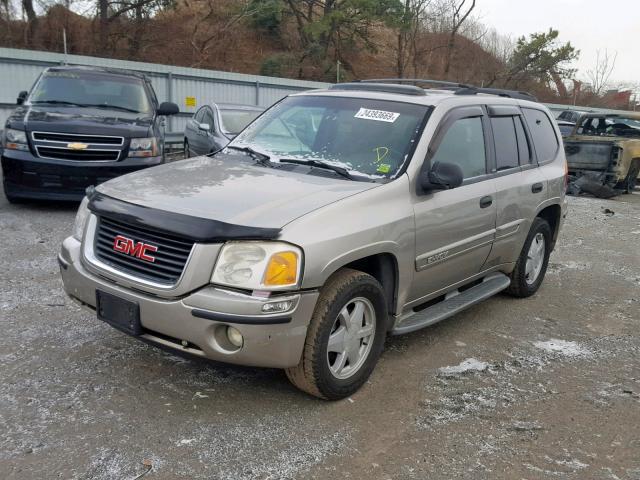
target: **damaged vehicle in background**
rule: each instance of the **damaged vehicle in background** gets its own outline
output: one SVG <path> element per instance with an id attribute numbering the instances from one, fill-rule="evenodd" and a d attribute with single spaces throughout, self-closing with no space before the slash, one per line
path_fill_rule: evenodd
<path id="1" fill-rule="evenodd" d="M 568 190 L 570 194 L 588 193 L 601 198 L 609 198 L 622 193 L 631 193 L 637 184 L 640 167 L 640 113 L 629 112 L 628 114 L 614 114 L 592 113 L 584 115 L 579 121 L 574 131 L 564 142 L 570 181 Z"/>

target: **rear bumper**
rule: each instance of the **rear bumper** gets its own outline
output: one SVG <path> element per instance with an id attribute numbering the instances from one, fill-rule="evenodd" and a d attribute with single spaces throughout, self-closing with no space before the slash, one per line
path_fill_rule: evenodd
<path id="1" fill-rule="evenodd" d="M 69 236 L 64 242 L 58 258 L 65 290 L 69 296 L 95 312 L 97 289 L 138 304 L 143 332 L 138 339 L 180 352 L 223 362 L 249 366 L 285 368 L 297 365 L 301 357 L 308 327 L 319 293 L 315 291 L 287 295 L 286 299 L 292 299 L 293 305 L 289 311 L 275 315 L 262 314 L 262 305 L 269 300 L 209 286 L 199 289 L 179 298 L 166 299 L 142 293 L 120 285 L 88 271 L 81 262 L 81 243 Z M 224 342 L 227 326 L 232 326 L 239 330 L 244 338 L 244 345 L 240 349 L 233 351 Z"/>
<path id="2" fill-rule="evenodd" d="M 43 159 L 34 156 L 29 152 L 9 150 L 3 150 L 1 159 L 4 187 L 7 195 L 17 198 L 34 199 L 67 200 L 73 201 L 82 199 L 87 186 L 96 185 L 121 175 L 162 163 L 162 156 L 136 159 L 126 159 L 114 162 L 85 162 L 61 160 Z"/>

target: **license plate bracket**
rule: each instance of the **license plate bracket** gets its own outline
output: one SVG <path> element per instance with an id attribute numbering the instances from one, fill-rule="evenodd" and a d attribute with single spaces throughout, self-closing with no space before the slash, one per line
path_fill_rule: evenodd
<path id="1" fill-rule="evenodd" d="M 122 331 L 127 334 L 137 336 L 142 334 L 142 327 L 140 321 L 140 313 L 139 304 L 96 289 L 96 309 L 98 319 L 103 321 L 115 328 Z"/>

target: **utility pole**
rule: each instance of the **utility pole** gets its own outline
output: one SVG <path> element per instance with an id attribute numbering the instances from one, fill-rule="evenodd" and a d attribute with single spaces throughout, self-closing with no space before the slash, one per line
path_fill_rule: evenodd
<path id="1" fill-rule="evenodd" d="M 336 66 L 336 83 L 340 83 L 340 68 L 341 62 L 338 60 L 337 59 Z"/>
<path id="2" fill-rule="evenodd" d="M 64 27 L 62 32 L 63 36 L 63 40 L 64 58 L 64 63 L 66 66 L 67 62 L 67 45 L 66 30 Z"/>

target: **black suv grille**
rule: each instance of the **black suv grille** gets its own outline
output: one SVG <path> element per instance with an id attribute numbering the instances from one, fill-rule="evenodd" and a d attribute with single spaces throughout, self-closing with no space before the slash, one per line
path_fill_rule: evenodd
<path id="1" fill-rule="evenodd" d="M 158 283 L 170 285 L 175 284 L 181 275 L 194 244 L 194 242 L 173 235 L 128 224 L 105 217 L 100 217 L 96 232 L 94 245 L 96 257 L 103 262 L 118 270 L 133 276 Z M 156 247 L 156 251 L 148 251 L 148 255 L 153 257 L 154 261 L 141 259 L 135 250 L 140 242 Z M 114 249 L 118 235 L 131 241 L 131 250 L 127 253 Z M 120 247 L 128 243 L 124 240 L 120 239 L 119 243 Z"/>
<path id="2" fill-rule="evenodd" d="M 69 133 L 41 132 L 33 132 L 33 139 L 40 141 L 75 143 L 82 143 L 93 144 L 122 146 L 124 142 L 124 138 L 115 136 L 87 135 L 80 135 Z"/>
<path id="3" fill-rule="evenodd" d="M 117 160 L 121 152 L 117 150 L 74 150 L 65 148 L 37 146 L 38 157 L 47 158 L 71 160 L 86 161 L 113 161 Z"/>

